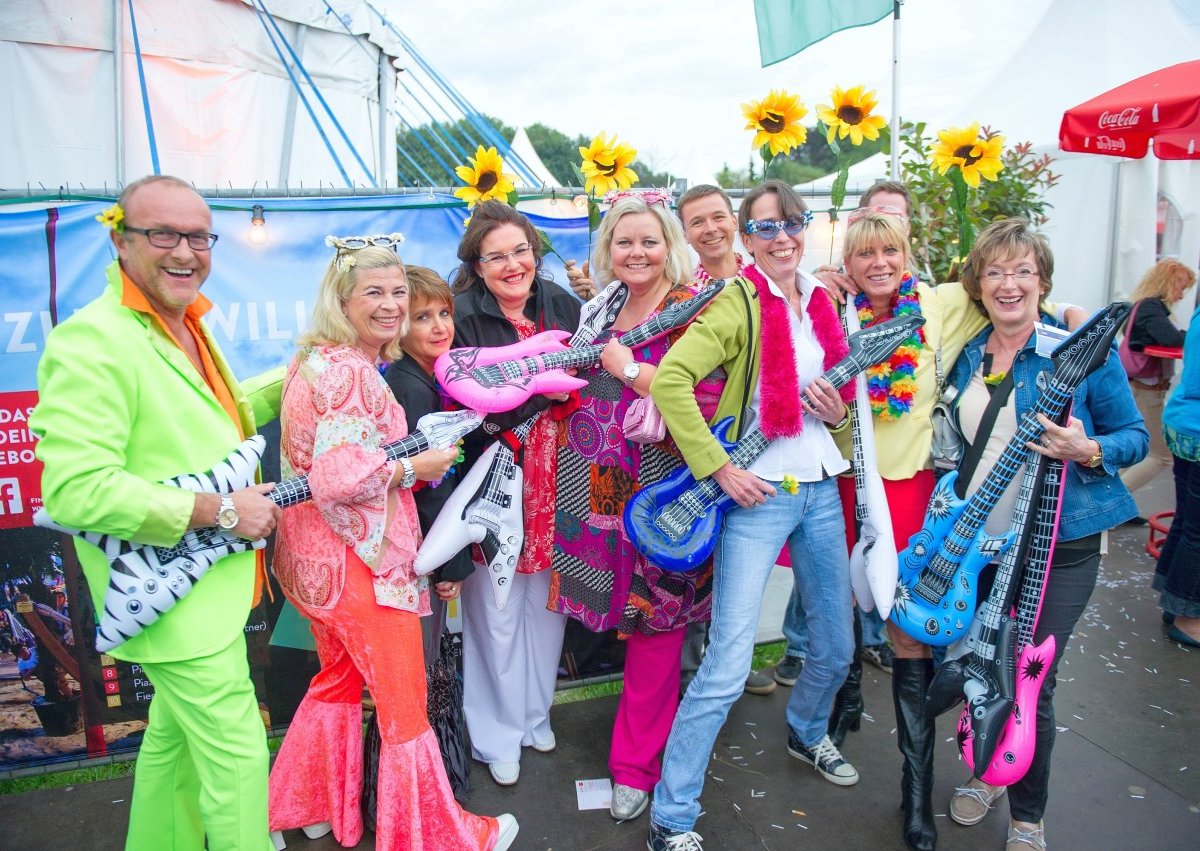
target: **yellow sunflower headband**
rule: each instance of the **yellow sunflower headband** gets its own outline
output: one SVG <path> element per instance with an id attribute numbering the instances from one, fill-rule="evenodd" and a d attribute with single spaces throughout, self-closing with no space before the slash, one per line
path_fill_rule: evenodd
<path id="1" fill-rule="evenodd" d="M 380 234 L 368 236 L 353 236 L 339 237 L 331 235 L 326 237 L 325 244 L 336 249 L 335 265 L 339 272 L 354 266 L 356 262 L 353 252 L 371 246 L 391 248 L 395 251 L 399 245 L 405 241 L 403 234 L 399 232 L 388 234 Z"/>

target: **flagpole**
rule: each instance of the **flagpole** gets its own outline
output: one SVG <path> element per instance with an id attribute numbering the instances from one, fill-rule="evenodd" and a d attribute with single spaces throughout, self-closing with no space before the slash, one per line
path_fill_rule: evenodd
<path id="1" fill-rule="evenodd" d="M 899 180 L 900 119 L 899 114 L 899 72 L 900 50 L 900 9 L 902 0 L 894 0 L 893 25 L 892 95 L 891 138 L 890 146 L 891 150 L 889 175 L 892 180 Z"/>

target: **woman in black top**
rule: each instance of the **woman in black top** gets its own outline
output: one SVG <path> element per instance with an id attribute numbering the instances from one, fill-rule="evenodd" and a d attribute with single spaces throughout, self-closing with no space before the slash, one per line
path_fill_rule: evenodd
<path id="1" fill-rule="evenodd" d="M 1140 353 L 1146 346 L 1182 347 L 1185 334 L 1171 322 L 1170 309 L 1196 281 L 1196 273 L 1177 260 L 1165 258 L 1154 265 L 1144 276 L 1131 297 L 1135 304 L 1133 320 L 1126 330 L 1129 350 Z M 1130 383 L 1136 403 L 1145 420 L 1150 436 L 1150 450 L 1145 459 L 1121 472 L 1122 483 L 1132 492 L 1154 479 L 1160 472 L 1171 468 L 1173 460 L 1162 434 L 1162 411 L 1174 371 L 1173 360 L 1155 358 L 1159 365 L 1158 376 L 1147 379 L 1130 378 Z"/>

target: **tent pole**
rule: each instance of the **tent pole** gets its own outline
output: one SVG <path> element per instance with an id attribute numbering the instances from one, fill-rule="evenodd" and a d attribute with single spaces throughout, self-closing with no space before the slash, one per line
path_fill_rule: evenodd
<path id="1" fill-rule="evenodd" d="M 379 186 L 386 187 L 388 183 L 397 179 L 397 168 L 391 168 L 389 173 L 389 162 L 395 162 L 395 149 L 396 141 L 394 131 L 389 141 L 390 112 L 389 107 L 394 97 L 394 88 L 395 72 L 392 68 L 390 58 L 381 48 L 379 57 L 378 102 L 378 152 L 376 181 Z"/>
<path id="2" fill-rule="evenodd" d="M 285 186 L 290 176 L 290 164 L 294 141 L 297 98 L 298 94 L 295 86 L 289 86 L 281 144 L 282 148 L 281 152 L 278 183 Z M 298 31 L 295 47 L 295 55 L 302 58 L 308 29 L 307 25 L 297 24 Z"/>
<path id="3" fill-rule="evenodd" d="M 118 194 L 125 181 L 125 154 L 123 116 L 123 0 L 112 0 L 112 42 L 114 78 L 114 87 L 113 100 L 114 106 L 115 174 Z"/>
<path id="4" fill-rule="evenodd" d="M 899 92 L 900 27 L 900 12 L 901 0 L 894 0 L 893 27 L 892 91 L 892 103 L 890 153 L 890 167 L 889 176 L 892 181 L 899 180 L 899 151 L 900 141 Z"/>

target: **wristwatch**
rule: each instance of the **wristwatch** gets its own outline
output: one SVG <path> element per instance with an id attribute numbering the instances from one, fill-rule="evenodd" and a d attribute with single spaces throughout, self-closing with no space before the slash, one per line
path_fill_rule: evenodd
<path id="1" fill-rule="evenodd" d="M 626 386 L 631 386 L 640 373 L 641 365 L 638 361 L 632 361 L 623 367 L 623 379 Z"/>
<path id="2" fill-rule="evenodd" d="M 411 460 L 407 458 L 400 458 L 399 462 L 405 472 L 400 483 L 400 488 L 412 488 L 416 480 L 416 474 Z"/>
<path id="3" fill-rule="evenodd" d="M 1103 461 L 1103 452 L 1098 440 L 1097 442 L 1097 452 L 1084 462 L 1084 466 L 1090 468 L 1095 468 L 1100 466 Z"/>
<path id="4" fill-rule="evenodd" d="M 221 499 L 220 507 L 217 514 L 216 525 L 221 529 L 225 531 L 232 531 L 238 524 L 240 519 L 231 496 L 227 495 L 223 495 Z"/>

